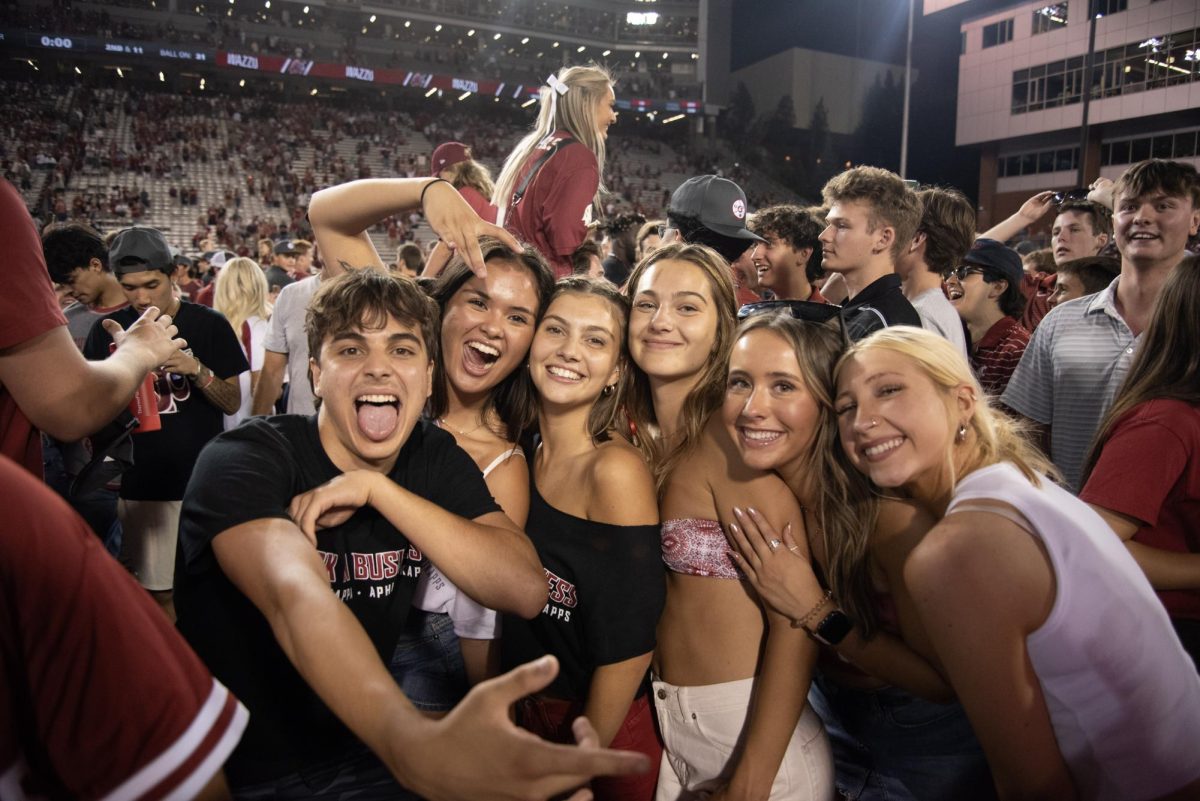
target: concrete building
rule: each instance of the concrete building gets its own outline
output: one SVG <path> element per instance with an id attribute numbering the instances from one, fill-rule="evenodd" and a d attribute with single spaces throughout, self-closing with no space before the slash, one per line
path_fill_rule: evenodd
<path id="1" fill-rule="evenodd" d="M 979 223 L 981 230 L 1013 213 L 1032 194 L 1043 189 L 1070 189 L 1078 185 L 1077 168 L 1082 157 L 1086 183 L 1098 175 L 1115 178 L 1130 164 L 1152 156 L 1200 163 L 1200 1 L 1194 0 L 1040 0 L 1009 5 L 962 22 L 955 144 L 980 148 Z M 1084 67 L 1089 45 L 1089 6 L 1102 16 L 1097 19 L 1090 82 L 1087 141 L 1082 143 Z"/>

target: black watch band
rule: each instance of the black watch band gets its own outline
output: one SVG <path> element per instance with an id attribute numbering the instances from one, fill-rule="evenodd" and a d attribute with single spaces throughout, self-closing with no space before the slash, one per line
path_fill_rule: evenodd
<path id="1" fill-rule="evenodd" d="M 853 627 L 851 620 L 841 609 L 835 609 L 830 612 L 817 624 L 815 628 L 809 631 L 810 635 L 819 642 L 832 647 L 838 645 L 849 634 Z"/>

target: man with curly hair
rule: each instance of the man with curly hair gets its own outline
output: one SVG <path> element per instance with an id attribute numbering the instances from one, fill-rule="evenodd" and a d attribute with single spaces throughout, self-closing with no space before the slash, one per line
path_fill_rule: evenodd
<path id="1" fill-rule="evenodd" d="M 818 238 L 824 226 L 822 220 L 813 209 L 791 204 L 779 204 L 762 209 L 753 215 L 747 226 L 765 240 L 753 247 L 752 256 L 760 287 L 770 290 L 778 299 L 791 299 L 825 303 L 825 299 L 812 284 L 822 273 L 822 247 Z"/>

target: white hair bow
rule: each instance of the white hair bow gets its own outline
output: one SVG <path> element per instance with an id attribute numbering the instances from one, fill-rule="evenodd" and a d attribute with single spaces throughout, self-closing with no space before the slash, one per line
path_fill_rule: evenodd
<path id="1" fill-rule="evenodd" d="M 547 78 L 547 83 L 552 91 L 550 95 L 550 118 L 552 126 L 557 126 L 557 96 L 566 94 L 569 88 L 565 83 L 558 79 L 556 75 L 552 74 Z"/>

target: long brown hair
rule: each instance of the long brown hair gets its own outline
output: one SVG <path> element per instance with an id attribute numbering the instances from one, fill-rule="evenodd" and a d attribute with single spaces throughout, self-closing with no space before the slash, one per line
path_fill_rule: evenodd
<path id="1" fill-rule="evenodd" d="M 1142 342 L 1112 405 L 1101 422 L 1085 463 L 1081 485 L 1086 482 L 1117 422 L 1138 405 L 1154 399 L 1172 399 L 1200 405 L 1200 304 L 1200 259 L 1188 254 L 1173 270 L 1161 289 L 1149 324 L 1141 338 Z"/>
<path id="2" fill-rule="evenodd" d="M 662 261 L 683 261 L 699 268 L 707 277 L 713 297 L 717 320 L 714 350 L 682 405 L 680 425 L 683 436 L 668 449 L 660 439 L 650 435 L 651 427 L 658 424 L 648 377 L 633 360 L 622 375 L 619 392 L 625 400 L 625 410 L 636 433 L 635 442 L 651 467 L 659 494 L 664 490 L 667 479 L 677 464 L 700 440 L 709 417 L 723 403 L 728 361 L 733 342 L 737 304 L 731 271 L 726 261 L 715 251 L 703 245 L 674 243 L 656 249 L 635 266 L 626 284 L 625 293 L 633 302 L 641 279 L 649 268 Z"/>
<path id="3" fill-rule="evenodd" d="M 622 377 L 628 371 L 629 361 L 627 330 L 631 302 L 609 280 L 579 275 L 563 277 L 556 284 L 553 292 L 544 307 L 547 311 L 557 298 L 566 294 L 597 297 L 607 302 L 617 324 L 618 367 Z M 623 401 L 621 390 L 622 384 L 620 378 L 612 390 L 596 399 L 588 416 L 587 429 L 594 443 L 607 441 L 616 427 Z"/>
<path id="4" fill-rule="evenodd" d="M 509 442 L 517 441 L 535 421 L 536 402 L 530 383 L 524 378 L 527 353 L 521 364 L 488 393 L 482 418 L 487 421 L 494 410 L 502 431 L 492 427 L 493 433 Z M 520 266 L 530 274 L 538 297 L 536 314 L 540 317 L 553 290 L 553 274 L 542 256 L 529 245 L 521 251 L 513 251 L 498 240 L 481 236 L 479 242 L 485 263 L 494 260 L 508 260 Z M 474 274 L 461 255 L 461 251 L 457 251 L 427 291 L 443 315 L 450 300 Z M 427 407 L 428 416 L 436 419 L 446 414 L 449 408 L 449 380 L 442 358 L 435 361 L 431 395 Z"/>
<path id="5" fill-rule="evenodd" d="M 817 427 L 802 464 L 802 475 L 809 477 L 809 497 L 802 501 L 809 503 L 817 525 L 815 536 L 821 541 L 826 557 L 825 582 L 840 605 L 855 622 L 864 639 L 871 637 L 878 625 L 870 574 L 869 541 L 877 525 L 880 496 L 865 476 L 852 466 L 840 446 L 838 421 L 834 408 L 835 395 L 834 369 L 844 349 L 843 340 L 836 321 L 821 323 L 798 320 L 785 311 L 753 314 L 738 327 L 735 342 L 755 330 L 767 330 L 780 336 L 792 346 L 806 388 L 820 410 Z M 791 486 L 792 491 L 799 495 L 801 487 Z"/>
<path id="6" fill-rule="evenodd" d="M 487 166 L 472 159 L 457 163 L 446 170 L 451 174 L 451 183 L 457 190 L 468 185 L 477 191 L 485 198 L 490 200 L 494 192 L 494 184 Z"/>

